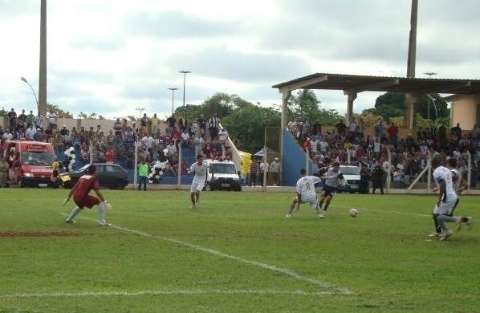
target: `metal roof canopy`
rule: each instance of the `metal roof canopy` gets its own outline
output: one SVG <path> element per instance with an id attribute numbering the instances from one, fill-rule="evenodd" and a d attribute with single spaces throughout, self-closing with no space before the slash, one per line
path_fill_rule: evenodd
<path id="1" fill-rule="evenodd" d="M 435 93 L 465 95 L 480 93 L 480 80 L 458 79 L 443 79 L 421 78 L 390 77 L 341 74 L 318 73 L 303 77 L 272 86 L 283 92 L 288 92 L 300 89 L 342 90 L 347 94 L 352 94 L 366 91 L 379 92 L 423 93 Z"/>

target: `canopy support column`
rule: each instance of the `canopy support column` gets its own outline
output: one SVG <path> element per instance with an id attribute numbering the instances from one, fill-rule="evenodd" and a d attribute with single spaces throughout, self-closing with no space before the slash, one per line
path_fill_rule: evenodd
<path id="1" fill-rule="evenodd" d="M 346 124 L 349 125 L 353 120 L 353 108 L 354 102 L 357 97 L 357 93 L 355 92 L 349 92 L 348 95 L 348 102 L 347 109 Z"/>
<path id="2" fill-rule="evenodd" d="M 287 126 L 288 101 L 289 98 L 291 94 L 291 91 L 287 90 L 281 90 L 282 97 L 281 114 L 281 119 L 280 140 L 280 173 L 279 177 L 281 186 L 283 183 L 283 175 L 284 153 L 284 137 L 283 133 Z"/>

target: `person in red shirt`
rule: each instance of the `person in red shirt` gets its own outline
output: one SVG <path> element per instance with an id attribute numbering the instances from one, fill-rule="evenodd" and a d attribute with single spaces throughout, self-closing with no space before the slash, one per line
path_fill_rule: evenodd
<path id="1" fill-rule="evenodd" d="M 97 221 L 100 226 L 111 226 L 106 221 L 107 202 L 105 200 L 99 189 L 99 184 L 96 175 L 96 166 L 92 165 L 87 169 L 87 174 L 80 177 L 78 181 L 72 189 L 64 203 L 64 205 L 70 200 L 72 196 L 76 206 L 71 212 L 65 221 L 65 222 L 70 224 L 74 223 L 74 218 L 86 207 L 90 209 L 94 206 L 97 206 Z M 97 198 L 88 194 L 93 189 L 97 196 Z"/>
<path id="2" fill-rule="evenodd" d="M 110 148 L 106 151 L 105 155 L 105 158 L 107 163 L 113 163 L 114 159 L 114 152 L 112 148 Z"/>

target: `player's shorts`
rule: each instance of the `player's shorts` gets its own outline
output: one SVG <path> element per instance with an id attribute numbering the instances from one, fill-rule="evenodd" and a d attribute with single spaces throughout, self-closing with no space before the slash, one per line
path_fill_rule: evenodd
<path id="1" fill-rule="evenodd" d="M 84 207 L 91 208 L 96 205 L 100 204 L 100 200 L 97 198 L 93 196 L 88 195 L 81 199 L 74 199 L 75 204 L 80 208 L 82 208 L 83 210 Z"/>
<path id="2" fill-rule="evenodd" d="M 335 187 L 333 187 L 326 185 L 323 186 L 324 195 L 327 196 L 332 196 L 332 197 L 334 196 L 336 191 L 337 191 L 337 188 Z"/>
<path id="3" fill-rule="evenodd" d="M 311 207 L 312 208 L 316 208 L 318 204 L 318 199 L 316 195 L 314 196 L 308 196 L 302 195 L 301 198 L 301 203 L 308 203 Z"/>
<path id="4" fill-rule="evenodd" d="M 205 186 L 205 180 L 195 180 L 195 178 L 192 182 L 191 188 L 191 192 L 198 192 L 202 191 Z"/>
<path id="5" fill-rule="evenodd" d="M 450 198 L 452 199 L 447 199 L 445 202 L 441 201 L 440 204 L 435 206 L 434 210 L 434 214 L 443 215 L 453 215 L 453 213 L 458 204 L 459 200 L 459 198 Z"/>

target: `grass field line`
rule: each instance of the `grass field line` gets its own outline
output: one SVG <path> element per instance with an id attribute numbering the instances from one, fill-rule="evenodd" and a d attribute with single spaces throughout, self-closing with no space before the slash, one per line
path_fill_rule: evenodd
<path id="1" fill-rule="evenodd" d="M 349 289 L 336 287 L 328 283 L 315 279 L 304 276 L 292 270 L 275 266 L 261 262 L 246 259 L 232 255 L 216 250 L 204 247 L 184 241 L 166 237 L 153 235 L 145 232 L 124 227 L 112 224 L 111 228 L 145 237 L 152 238 L 172 243 L 190 248 L 194 250 L 203 252 L 223 258 L 234 260 L 241 263 L 251 265 L 288 276 L 297 280 L 306 282 L 330 291 L 336 294 L 349 295 L 353 293 Z M 93 221 L 96 221 L 93 219 L 85 217 L 80 218 Z"/>
<path id="2" fill-rule="evenodd" d="M 175 295 L 209 295 L 213 294 L 228 295 L 280 295 L 303 296 L 315 296 L 334 295 L 338 293 L 331 291 L 309 292 L 301 290 L 288 291 L 286 290 L 259 289 L 233 289 L 229 290 L 213 289 L 164 289 L 162 290 L 151 290 L 129 291 L 92 291 L 70 292 L 57 292 L 35 293 L 21 293 L 0 295 L 0 299 L 19 298 L 66 298 L 89 297 L 127 297 L 150 296 Z"/>

